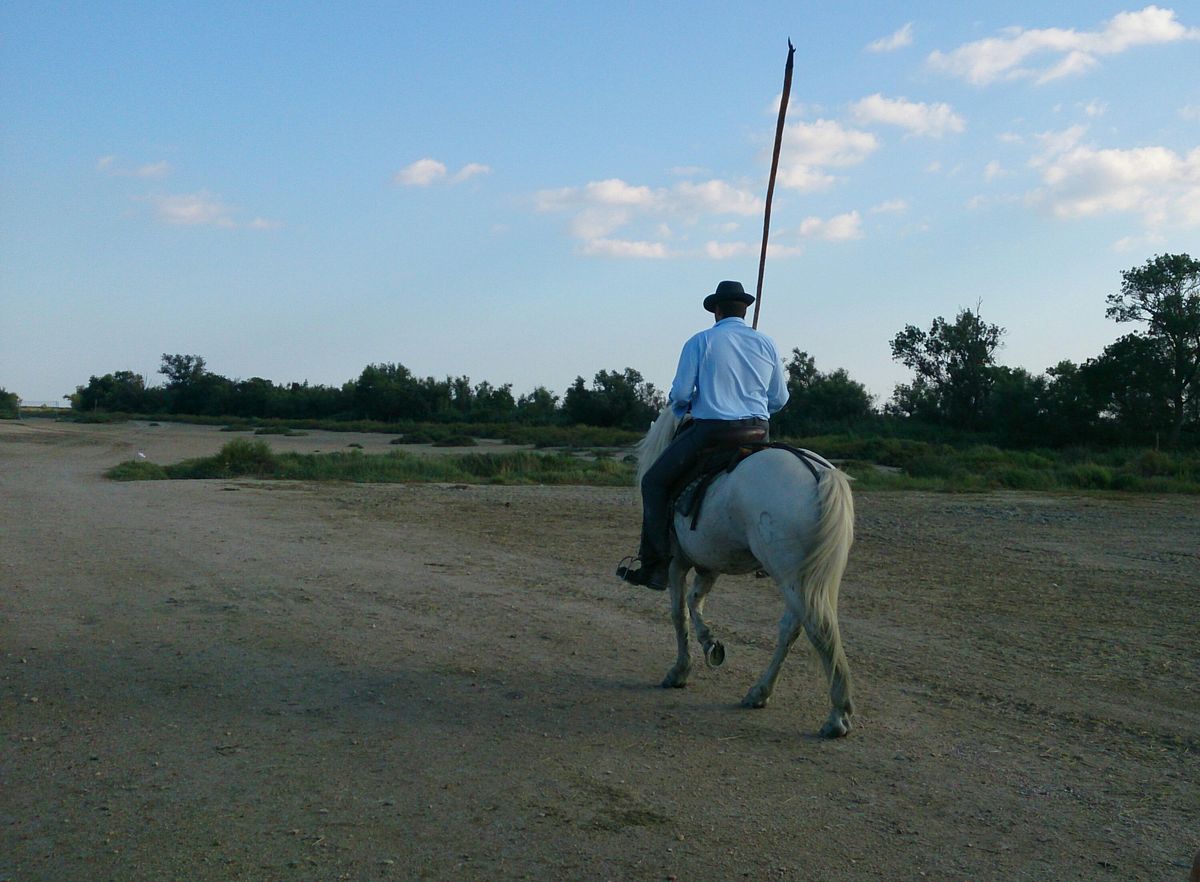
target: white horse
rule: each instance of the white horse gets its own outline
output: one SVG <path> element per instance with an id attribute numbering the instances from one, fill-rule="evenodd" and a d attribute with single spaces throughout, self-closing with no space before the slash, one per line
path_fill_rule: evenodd
<path id="1" fill-rule="evenodd" d="M 691 519 L 674 513 L 673 557 L 669 575 L 669 592 L 678 648 L 677 660 L 662 683 L 663 687 L 684 687 L 691 669 L 688 628 L 690 618 L 709 665 L 715 667 L 723 663 L 725 651 L 702 617 L 705 600 L 719 574 L 742 574 L 764 569 L 780 587 L 786 608 L 779 624 L 777 648 L 765 672 L 743 699 L 743 707 L 762 708 L 768 703 L 784 661 L 802 627 L 820 655 L 830 687 L 832 709 L 820 735 L 833 738 L 848 734 L 853 710 L 849 668 L 840 637 L 837 608 L 838 594 L 853 537 L 854 509 L 848 479 L 839 469 L 817 465 L 818 478 L 793 452 L 769 448 L 751 456 L 709 485 L 694 531 Z M 668 405 L 638 447 L 638 483 L 673 438 L 679 422 Z M 685 591 L 688 572 L 697 571 L 690 591 Z"/>

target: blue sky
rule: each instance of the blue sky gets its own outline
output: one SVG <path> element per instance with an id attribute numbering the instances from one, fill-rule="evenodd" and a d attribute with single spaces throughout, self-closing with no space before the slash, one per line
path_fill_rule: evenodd
<path id="1" fill-rule="evenodd" d="M 1090 2 L 728 3 L 34 3 L 9 0 L 0 12 L 0 385 L 30 401 L 56 400 L 92 375 L 130 369 L 156 382 L 161 353 L 199 354 L 222 376 L 341 385 L 369 363 L 398 361 L 420 376 L 466 375 L 526 392 L 542 384 L 561 395 L 576 376 L 633 366 L 661 388 L 669 384 L 682 341 L 708 322 L 699 302 L 723 278 L 755 284 L 770 152 L 789 36 L 796 46 L 795 73 L 773 213 L 760 325 L 784 351 L 806 349 L 825 372 L 842 366 L 884 401 L 909 374 L 889 357 L 895 332 L 979 304 L 984 318 L 1009 330 L 998 360 L 1039 373 L 1062 359 L 1086 360 L 1128 329 L 1104 318 L 1104 296 L 1119 289 L 1121 272 L 1159 253 L 1200 252 L 1200 5 Z"/>

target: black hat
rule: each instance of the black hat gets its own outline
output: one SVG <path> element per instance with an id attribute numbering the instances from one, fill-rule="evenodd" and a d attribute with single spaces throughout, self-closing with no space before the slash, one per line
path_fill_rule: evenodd
<path id="1" fill-rule="evenodd" d="M 755 303 L 755 298 L 746 292 L 739 281 L 722 281 L 718 285 L 714 293 L 707 296 L 703 302 L 704 310 L 714 313 L 716 305 L 723 302 L 735 301 L 749 305 Z"/>

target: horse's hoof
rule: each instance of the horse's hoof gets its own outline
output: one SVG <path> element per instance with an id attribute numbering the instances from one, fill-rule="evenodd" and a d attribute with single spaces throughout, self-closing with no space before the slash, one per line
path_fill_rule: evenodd
<path id="1" fill-rule="evenodd" d="M 662 688 L 682 688 L 687 685 L 688 671 L 678 672 L 672 669 L 660 684 Z"/>
<path id="2" fill-rule="evenodd" d="M 742 700 L 741 706 L 748 708 L 752 708 L 757 709 L 766 707 L 769 700 L 770 696 L 756 686 L 751 689 Z"/>
<path id="3" fill-rule="evenodd" d="M 832 739 L 846 736 L 852 727 L 849 718 L 840 715 L 835 717 L 831 717 L 820 730 L 819 736 L 828 739 Z"/>
<path id="4" fill-rule="evenodd" d="M 717 640 L 705 647 L 705 657 L 707 665 L 714 668 L 722 665 L 725 659 L 725 650 L 723 644 Z"/>

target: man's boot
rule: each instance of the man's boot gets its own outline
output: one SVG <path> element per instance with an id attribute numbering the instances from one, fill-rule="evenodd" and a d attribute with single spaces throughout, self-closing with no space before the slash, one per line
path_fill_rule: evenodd
<path id="1" fill-rule="evenodd" d="M 669 565 L 669 559 L 654 561 L 638 558 L 640 565 L 637 569 L 633 569 L 632 562 L 628 564 L 623 562 L 617 569 L 616 574 L 619 578 L 628 583 L 649 588 L 653 590 L 664 590 L 668 587 Z"/>

